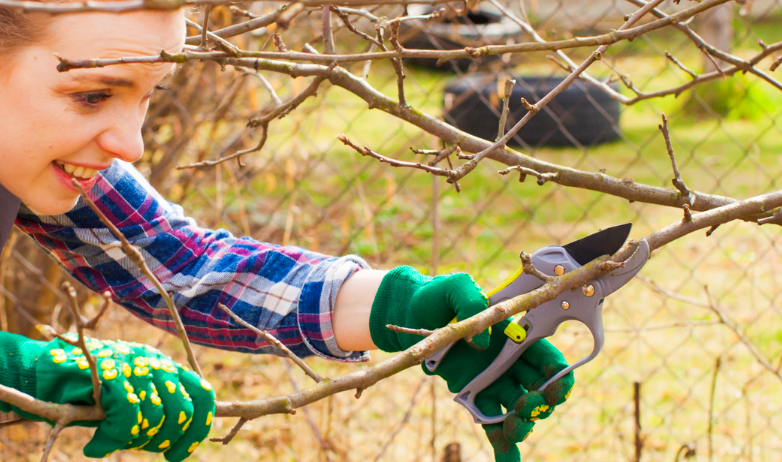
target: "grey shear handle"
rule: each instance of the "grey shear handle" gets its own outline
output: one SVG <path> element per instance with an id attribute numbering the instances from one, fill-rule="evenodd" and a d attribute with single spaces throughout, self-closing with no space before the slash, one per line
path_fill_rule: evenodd
<path id="1" fill-rule="evenodd" d="M 551 383 L 593 359 L 599 354 L 604 342 L 604 336 L 601 313 L 602 303 L 591 301 L 579 300 L 579 298 L 589 298 L 579 291 L 575 294 L 569 291 L 556 299 L 531 311 L 519 321 L 520 325 L 527 326 L 527 336 L 524 341 L 518 344 L 509 339 L 493 362 L 461 390 L 455 397 L 455 401 L 463 405 L 472 415 L 476 423 L 486 424 L 503 422 L 510 413 L 494 416 L 486 416 L 475 406 L 475 399 L 478 394 L 494 382 L 511 367 L 532 344 L 555 333 L 560 324 L 568 320 L 575 320 L 585 324 L 592 334 L 594 342 L 593 350 L 590 354 L 559 372 L 544 383 L 537 391 L 542 391 Z M 567 301 L 570 305 L 567 311 L 561 308 L 561 301 Z M 595 293 L 592 297 L 599 297 L 603 293 Z"/>
<path id="2" fill-rule="evenodd" d="M 536 268 L 550 275 L 555 275 L 555 267 L 562 266 L 568 273 L 580 266 L 567 252 L 562 246 L 547 246 L 537 251 L 532 254 L 532 261 Z M 514 297 L 531 291 L 543 285 L 543 281 L 534 276 L 523 274 L 489 299 L 489 307 Z M 452 342 L 425 359 L 424 365 L 430 372 L 434 372 L 450 349 L 454 346 L 456 342 Z"/>
<path id="3" fill-rule="evenodd" d="M 567 291 L 561 294 L 556 298 L 528 312 L 517 322 L 528 331 L 525 340 L 518 344 L 511 340 L 507 340 L 501 351 L 491 364 L 462 389 L 455 397 L 455 401 L 463 405 L 472 415 L 476 423 L 487 424 L 503 422 L 510 413 L 494 416 L 486 416 L 475 405 L 476 396 L 494 382 L 511 367 L 531 344 L 543 338 L 553 335 L 561 324 L 571 319 L 583 323 L 589 330 L 593 337 L 594 345 L 590 354 L 564 369 L 546 381 L 537 391 L 542 391 L 551 383 L 595 358 L 599 353 L 604 343 L 604 332 L 602 318 L 602 306 L 603 298 L 619 289 L 633 277 L 648 260 L 650 251 L 648 244 L 644 238 L 632 256 L 625 261 L 625 266 L 595 280 L 581 290 Z M 442 349 L 441 359 L 450 347 Z"/>

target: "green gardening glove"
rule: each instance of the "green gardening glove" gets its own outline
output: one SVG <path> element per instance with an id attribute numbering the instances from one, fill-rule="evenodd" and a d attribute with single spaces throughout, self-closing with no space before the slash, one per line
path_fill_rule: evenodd
<path id="1" fill-rule="evenodd" d="M 433 277 L 424 276 L 411 267 L 399 267 L 389 272 L 383 279 L 374 300 L 370 317 L 370 331 L 373 341 L 381 350 L 392 352 L 404 350 L 421 340 L 420 336 L 394 332 L 384 327 L 388 324 L 415 329 L 436 329 L 449 323 L 455 317 L 462 320 L 487 309 L 488 297 L 469 275 L 463 273 Z M 500 415 L 504 409 L 514 412 L 502 423 L 483 426 L 494 451 L 496 462 L 520 462 L 520 454 L 516 444 L 524 440 L 531 432 L 536 420 L 547 418 L 557 406 L 566 400 L 574 383 L 574 377 L 571 373 L 549 385 L 543 392 L 535 391 L 549 378 L 568 366 L 562 354 L 546 340 L 540 340 L 529 347 L 509 370 L 476 397 L 475 404 L 484 415 Z M 435 373 L 447 381 L 450 392 L 457 393 L 488 366 L 500 352 L 508 338 L 503 332 L 510 321 L 506 320 L 474 337 L 471 345 L 464 341 L 458 341 L 441 362 Z M 424 366 L 424 372 L 431 374 Z"/>
<path id="2" fill-rule="evenodd" d="M 104 421 L 76 422 L 76 426 L 97 427 L 94 436 L 84 449 L 84 456 L 101 458 L 121 449 L 140 449 L 153 452 L 163 452 L 167 461 L 176 462 L 186 459 L 209 433 L 215 409 L 214 393 L 210 384 L 177 364 L 154 348 L 134 343 L 85 339 L 87 346 L 96 360 L 101 381 L 101 403 L 106 415 Z M 89 366 L 82 350 L 59 339 L 48 342 L 34 341 L 15 334 L 0 332 L 0 384 L 14 388 L 38 399 L 59 404 L 93 404 Z M 37 416 L 28 413 L 0 401 L 0 411 L 7 412 L 11 410 L 28 419 L 43 420 Z"/>

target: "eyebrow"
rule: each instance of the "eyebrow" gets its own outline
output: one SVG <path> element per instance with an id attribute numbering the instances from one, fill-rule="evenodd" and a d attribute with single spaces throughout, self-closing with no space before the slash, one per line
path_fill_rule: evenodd
<path id="1" fill-rule="evenodd" d="M 74 80 L 89 81 L 113 87 L 126 87 L 131 88 L 135 86 L 135 83 L 131 80 L 125 78 L 100 75 L 89 73 L 85 73 L 81 75 L 77 75 L 70 77 Z M 172 76 L 178 68 L 174 67 L 158 81 L 162 82 Z"/>

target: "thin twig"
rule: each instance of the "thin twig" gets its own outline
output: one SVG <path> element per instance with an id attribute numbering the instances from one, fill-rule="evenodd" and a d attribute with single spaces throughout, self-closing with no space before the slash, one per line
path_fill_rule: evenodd
<path id="1" fill-rule="evenodd" d="M 89 348 L 87 347 L 84 334 L 84 330 L 87 322 L 80 311 L 76 292 L 74 288 L 67 280 L 62 283 L 62 288 L 69 297 L 69 302 L 67 305 L 73 317 L 77 328 L 78 336 L 76 341 L 58 335 L 59 338 L 74 346 L 78 346 L 82 351 L 89 366 L 92 385 L 92 397 L 95 404 L 100 405 L 101 401 L 101 381 L 98 372 L 97 363 Z"/>
<path id="2" fill-rule="evenodd" d="M 198 31 L 202 33 L 202 37 L 207 36 L 215 41 L 221 48 L 223 50 L 235 56 L 239 56 L 241 50 L 237 47 L 231 43 L 219 36 L 205 29 L 200 25 L 191 20 L 186 18 L 186 23 Z"/>
<path id="3" fill-rule="evenodd" d="M 97 314 L 93 318 L 86 322 L 84 326 L 86 329 L 95 330 L 99 321 L 107 311 L 112 305 L 111 294 L 109 291 L 104 291 L 101 295 L 103 298 L 103 304 L 101 308 Z"/>
<path id="4" fill-rule="evenodd" d="M 682 198 L 688 206 L 693 206 L 695 198 L 687 187 L 682 179 L 676 163 L 675 156 L 670 137 L 667 119 L 664 113 L 662 115 L 662 124 L 657 125 L 663 136 L 669 157 L 671 161 L 674 177 L 672 180 L 672 184 L 680 191 Z M 689 210 L 685 208 L 687 214 Z"/>
<path id="5" fill-rule="evenodd" d="M 380 41 L 366 33 L 357 29 L 350 21 L 348 14 L 343 9 L 336 7 L 332 5 L 330 8 L 334 13 L 338 15 L 343 22 L 346 28 L 350 31 L 366 40 L 371 42 L 374 46 L 380 47 L 383 45 Z"/>
<path id="6" fill-rule="evenodd" d="M 758 362 L 761 366 L 773 374 L 778 379 L 782 382 L 782 376 L 778 370 L 759 352 L 751 341 L 740 331 L 738 327 L 726 318 L 721 309 L 713 298 L 707 286 L 703 286 L 709 302 L 708 305 L 711 310 L 717 315 L 721 323 L 730 329 L 738 338 L 741 343 L 744 344 L 750 353 Z"/>
<path id="7" fill-rule="evenodd" d="M 335 54 L 336 52 L 331 21 L 331 14 L 330 5 L 324 4 L 321 9 L 322 13 L 322 33 L 324 50 L 324 54 Z"/>
<path id="8" fill-rule="evenodd" d="M 302 406 L 302 410 L 309 426 L 313 434 L 318 441 L 321 450 L 325 451 L 332 448 L 334 446 L 331 442 L 324 439 L 317 425 L 313 419 L 309 409 L 307 406 Z M 294 391 L 298 392 L 300 389 L 292 372 L 292 367 L 286 361 L 285 366 L 287 375 L 293 387 Z"/>
<path id="9" fill-rule="evenodd" d="M 250 324 L 231 311 L 228 307 L 218 302 L 218 307 L 229 315 L 237 323 L 251 330 L 265 339 L 279 350 L 304 371 L 306 375 L 313 379 L 317 383 L 323 381 L 323 378 L 313 370 L 296 355 L 269 332 L 262 330 Z"/>
<path id="10" fill-rule="evenodd" d="M 503 106 L 499 122 L 498 134 L 495 141 L 500 139 L 505 133 L 507 119 L 509 112 L 509 108 L 510 98 L 512 95 L 512 90 L 517 80 L 509 78 L 505 82 L 504 87 L 503 102 Z"/>
<path id="11" fill-rule="evenodd" d="M 192 350 L 192 347 L 178 311 L 170 295 L 165 289 L 160 281 L 148 267 L 140 251 L 131 245 L 125 237 L 116 227 L 100 210 L 75 178 L 72 183 L 79 192 L 84 200 L 88 205 L 96 214 L 103 224 L 110 229 L 115 236 L 121 243 L 121 247 L 123 251 L 128 257 L 138 268 L 153 284 L 164 301 L 174 321 L 177 331 L 185 349 L 189 363 L 192 369 L 197 372 L 200 377 L 204 376 Z"/>
<path id="12" fill-rule="evenodd" d="M 17 425 L 30 421 L 30 420 L 19 417 L 13 419 L 1 422 L 0 423 L 0 429 Z"/>
<path id="13" fill-rule="evenodd" d="M 554 277 L 545 274 L 536 268 L 532 262 L 532 257 L 524 251 L 521 251 L 519 255 L 522 264 L 523 272 L 527 274 L 531 275 L 539 279 L 545 283 L 550 282 Z"/>
<path id="14" fill-rule="evenodd" d="M 384 327 L 394 332 L 415 335 L 426 337 L 434 333 L 434 330 L 424 329 L 415 329 L 398 326 L 390 324 L 388 324 Z"/>
<path id="15" fill-rule="evenodd" d="M 60 433 L 65 427 L 66 423 L 58 421 L 50 433 L 46 444 L 44 447 L 43 454 L 40 462 L 47 462 L 53 445 Z"/>
<path id="16" fill-rule="evenodd" d="M 526 179 L 526 175 L 531 175 L 537 177 L 537 185 L 543 185 L 549 181 L 556 181 L 559 177 L 559 172 L 547 173 L 541 173 L 529 168 L 524 167 L 518 166 L 511 166 L 497 172 L 502 175 L 506 175 L 512 171 L 517 170 L 521 173 L 520 174 L 519 181 L 522 182 Z"/>
<path id="17" fill-rule="evenodd" d="M 685 66 L 677 59 L 671 54 L 667 51 L 665 51 L 665 55 L 668 60 L 669 60 L 690 76 L 691 78 L 695 79 L 698 77 L 697 74 Z"/>
<path id="18" fill-rule="evenodd" d="M 782 208 L 776 211 L 772 216 L 766 218 L 758 219 L 757 222 L 760 225 L 769 224 L 773 224 L 782 225 Z"/>
<path id="19" fill-rule="evenodd" d="M 398 57 L 391 60 L 397 76 L 398 100 L 400 106 L 408 106 L 405 95 L 404 88 L 404 81 L 406 77 L 404 67 L 403 61 L 401 57 Z M 392 21 L 390 27 L 391 33 L 390 42 L 396 51 L 401 54 L 404 50 L 398 39 L 400 23 L 399 21 Z"/>
<path id="20" fill-rule="evenodd" d="M 709 462 L 713 461 L 713 437 L 714 415 L 714 404 L 716 387 L 718 374 L 721 366 L 721 356 L 718 356 L 715 361 L 711 384 L 709 405 L 708 412 L 708 424 L 707 428 L 708 446 L 708 458 Z"/>
<path id="21" fill-rule="evenodd" d="M 207 5 L 204 11 L 203 25 L 201 28 L 201 41 L 200 46 L 203 48 L 208 49 L 208 27 L 209 19 L 213 6 L 211 5 Z"/>
<path id="22" fill-rule="evenodd" d="M 375 152 L 366 146 L 362 148 L 352 143 L 344 134 L 340 133 L 337 137 L 338 140 L 365 156 L 372 157 L 382 162 L 387 163 L 395 167 L 404 167 L 421 169 L 435 175 L 444 176 L 449 176 L 449 171 L 445 169 L 424 164 L 417 162 L 413 162 L 401 161 L 389 158 Z"/>
<path id="23" fill-rule="evenodd" d="M 218 442 L 224 445 L 226 445 L 231 442 L 234 437 L 238 434 L 238 432 L 248 420 L 242 417 L 238 421 L 232 428 L 226 436 L 222 437 L 218 437 L 210 438 L 210 442 Z"/>
<path id="24" fill-rule="evenodd" d="M 634 438 L 635 448 L 635 462 L 641 462 L 641 457 L 643 445 L 643 440 L 641 426 L 640 408 L 641 400 L 640 396 L 641 390 L 641 383 L 636 380 L 633 384 L 634 394 L 633 393 L 634 408 L 634 415 L 635 429 L 634 433 L 635 439 Z"/>
<path id="25" fill-rule="evenodd" d="M 407 409 L 402 419 L 391 434 L 390 434 L 378 453 L 375 458 L 375 462 L 379 461 L 385 453 L 388 448 L 393 442 L 396 437 L 403 429 L 407 424 L 417 403 L 419 394 L 422 389 L 424 384 L 428 382 L 428 378 L 424 377 L 419 382 L 411 399 Z"/>

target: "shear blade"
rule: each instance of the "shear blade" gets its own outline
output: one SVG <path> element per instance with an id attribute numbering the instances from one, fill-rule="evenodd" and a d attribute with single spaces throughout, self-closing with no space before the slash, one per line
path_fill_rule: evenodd
<path id="1" fill-rule="evenodd" d="M 620 249 L 628 237 L 632 227 L 632 223 L 627 223 L 605 229 L 565 245 L 563 247 L 568 253 L 575 260 L 582 266 L 603 255 L 611 255 Z"/>

